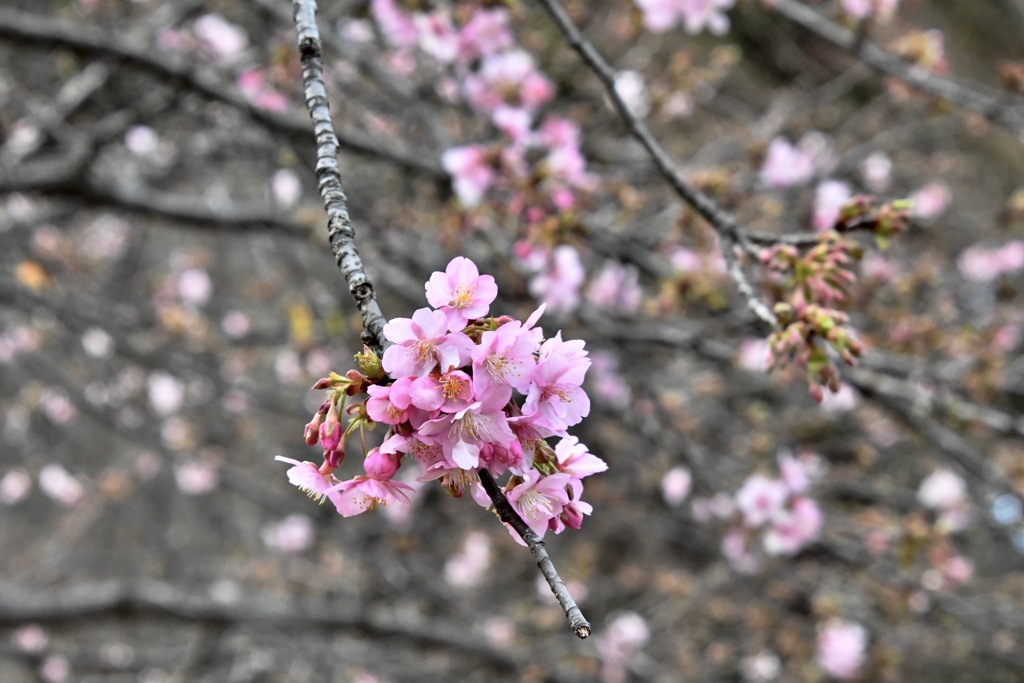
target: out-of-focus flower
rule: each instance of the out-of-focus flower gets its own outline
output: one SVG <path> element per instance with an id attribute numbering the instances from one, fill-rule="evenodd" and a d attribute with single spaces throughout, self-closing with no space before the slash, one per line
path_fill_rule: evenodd
<path id="1" fill-rule="evenodd" d="M 68 659 L 61 655 L 50 655 L 45 658 L 40 665 L 39 670 L 40 678 L 46 683 L 63 683 L 68 680 L 70 673 L 70 665 Z"/>
<path id="2" fill-rule="evenodd" d="M 569 313 L 575 310 L 579 304 L 579 290 L 584 280 L 585 272 L 577 250 L 570 245 L 561 245 L 553 250 L 546 269 L 532 278 L 529 283 L 530 293 L 547 305 L 547 310 L 552 313 Z"/>
<path id="3" fill-rule="evenodd" d="M 45 631 L 37 624 L 27 624 L 18 628 L 14 633 L 12 639 L 16 647 L 23 652 L 34 654 L 42 652 L 48 644 L 49 639 Z"/>
<path id="4" fill-rule="evenodd" d="M 301 196 L 302 188 L 298 175 L 292 169 L 280 169 L 274 173 L 272 180 L 272 189 L 274 198 L 279 205 L 286 208 L 294 206 Z"/>
<path id="5" fill-rule="evenodd" d="M 104 358 L 109 357 L 113 350 L 114 344 L 113 337 L 103 329 L 96 327 L 92 327 L 85 331 L 82 336 L 81 341 L 83 348 L 87 354 L 95 358 Z"/>
<path id="6" fill-rule="evenodd" d="M 781 672 L 781 663 L 777 655 L 769 651 L 763 651 L 755 655 L 744 658 L 739 666 L 746 683 L 765 683 L 775 680 Z"/>
<path id="7" fill-rule="evenodd" d="M 752 528 L 756 528 L 766 523 L 781 511 L 789 493 L 784 483 L 779 480 L 770 478 L 760 474 L 756 474 L 749 477 L 744 484 L 736 494 L 735 498 L 737 506 L 743 514 L 745 523 Z"/>
<path id="8" fill-rule="evenodd" d="M 643 77 L 639 72 L 631 70 L 617 72 L 614 81 L 614 87 L 616 92 L 626 105 L 628 110 L 636 117 L 642 119 L 650 113 L 650 100 Z"/>
<path id="9" fill-rule="evenodd" d="M 892 163 L 891 159 L 883 153 L 879 152 L 875 152 L 868 156 L 862 163 L 860 169 L 865 186 L 873 192 L 884 192 L 889 186 L 891 181 Z"/>
<path id="10" fill-rule="evenodd" d="M 479 585 L 485 576 L 491 565 L 490 539 L 485 533 L 474 531 L 467 535 L 459 551 L 448 559 L 445 565 L 445 579 L 451 585 L 462 588 L 467 588 Z"/>
<path id="11" fill-rule="evenodd" d="M 946 211 L 952 198 L 951 190 L 943 183 L 933 182 L 925 185 L 911 195 L 911 215 L 915 218 L 926 221 L 935 219 Z"/>
<path id="12" fill-rule="evenodd" d="M 688 469 L 679 465 L 667 471 L 663 476 L 661 480 L 661 490 L 663 498 L 667 504 L 674 507 L 679 505 L 684 501 L 690 492 L 692 484 L 692 475 Z"/>
<path id="13" fill-rule="evenodd" d="M 668 31 L 681 22 L 688 33 L 697 34 L 706 29 L 716 35 L 722 35 L 728 31 L 730 24 L 725 12 L 733 6 L 735 0 L 634 0 L 642 13 L 644 26 L 652 32 L 659 33 Z"/>
<path id="14" fill-rule="evenodd" d="M 1024 269 L 1024 241 L 1012 241 L 999 248 L 990 249 L 976 245 L 970 247 L 963 252 L 958 260 L 958 268 L 965 277 L 975 282 L 987 282 L 1006 274 Z"/>
<path id="15" fill-rule="evenodd" d="M 868 641 L 868 634 L 865 628 L 858 623 L 835 619 L 825 624 L 818 634 L 816 659 L 827 675 L 840 680 L 849 680 L 857 677 L 866 657 L 866 649 Z"/>
<path id="16" fill-rule="evenodd" d="M 137 125 L 129 128 L 125 134 L 125 144 L 129 151 L 138 156 L 147 156 L 157 151 L 160 141 L 156 133 L 151 127 L 143 125 Z"/>
<path id="17" fill-rule="evenodd" d="M 225 20 L 220 14 L 210 13 L 203 16 L 196 20 L 193 29 L 196 36 L 213 55 L 221 59 L 230 59 L 242 52 L 248 45 L 248 36 L 242 28 Z"/>
<path id="18" fill-rule="evenodd" d="M 442 164 L 445 169 L 453 178 L 454 189 L 459 200 L 467 209 L 477 206 L 482 200 L 486 191 L 494 181 L 495 171 L 489 159 L 488 150 L 479 146 L 471 145 L 448 149 L 442 156 Z"/>
<path id="19" fill-rule="evenodd" d="M 268 547 L 283 553 L 295 554 L 307 550 L 312 546 L 314 539 L 314 526 L 310 517 L 302 514 L 292 514 L 279 521 L 266 525 L 262 531 L 262 537 L 264 542 Z"/>
<path id="20" fill-rule="evenodd" d="M 184 303 L 194 306 L 202 306 L 208 301 L 212 291 L 212 282 L 207 271 L 200 268 L 187 268 L 178 274 L 176 284 L 177 294 Z"/>
<path id="21" fill-rule="evenodd" d="M 826 180 L 819 184 L 816 190 L 814 211 L 812 223 L 815 231 L 824 231 L 832 229 L 838 219 L 842 206 L 852 198 L 852 192 L 850 186 L 844 182 L 835 180 Z"/>
<path id="22" fill-rule="evenodd" d="M 22 500 L 29 494 L 32 484 L 32 480 L 29 474 L 23 469 L 18 468 L 8 471 L 0 480 L 0 504 L 9 506 L 14 505 Z"/>
<path id="23" fill-rule="evenodd" d="M 592 279 L 586 293 L 588 300 L 595 305 L 605 308 L 627 312 L 633 312 L 640 306 L 642 294 L 639 284 L 639 273 L 634 266 L 626 266 L 616 261 L 608 260 L 596 278 Z"/>
<path id="24" fill-rule="evenodd" d="M 922 481 L 917 493 L 918 501 L 926 507 L 937 510 L 947 510 L 966 503 L 966 484 L 960 476 L 950 470 L 942 469 L 937 469 Z"/>
<path id="25" fill-rule="evenodd" d="M 219 472 L 216 465 L 207 461 L 190 460 L 175 465 L 174 470 L 175 480 L 179 490 L 186 495 L 203 495 L 216 489 L 219 484 Z"/>
<path id="26" fill-rule="evenodd" d="M 176 413 L 181 407 L 184 399 L 184 386 L 179 380 L 167 373 L 158 371 L 152 373 L 147 382 L 147 392 L 150 405 L 156 414 L 166 416 Z"/>
<path id="27" fill-rule="evenodd" d="M 76 505 L 84 496 L 85 491 L 83 485 L 60 464 L 47 464 L 40 471 L 38 479 L 39 486 L 43 493 L 66 506 Z"/>
<path id="28" fill-rule="evenodd" d="M 636 652 L 650 640 L 650 630 L 645 619 L 635 612 L 627 611 L 615 616 L 600 634 L 598 642 L 598 654 L 602 662 L 602 680 L 606 683 L 620 683 L 625 680 L 625 667 Z"/>

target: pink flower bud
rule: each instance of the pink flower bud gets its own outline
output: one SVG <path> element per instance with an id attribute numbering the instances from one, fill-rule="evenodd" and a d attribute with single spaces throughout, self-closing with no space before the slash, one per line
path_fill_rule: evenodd
<path id="1" fill-rule="evenodd" d="M 386 454 L 375 448 L 371 450 L 364 462 L 364 469 L 368 477 L 381 481 L 387 481 L 391 480 L 397 471 L 400 464 L 397 454 Z"/>
<path id="2" fill-rule="evenodd" d="M 333 420 L 328 419 L 325 423 L 320 426 L 320 442 L 326 451 L 330 451 L 337 450 L 340 446 L 341 442 L 342 430 L 341 426 L 337 419 Z"/>

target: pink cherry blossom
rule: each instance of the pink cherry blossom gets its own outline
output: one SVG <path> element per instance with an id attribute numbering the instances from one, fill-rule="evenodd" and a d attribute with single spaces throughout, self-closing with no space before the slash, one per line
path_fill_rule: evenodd
<path id="1" fill-rule="evenodd" d="M 485 148 L 474 145 L 451 148 L 442 154 L 442 166 L 453 178 L 453 184 L 456 195 L 463 206 L 467 208 L 472 208 L 478 205 L 495 179 L 495 171 L 489 159 L 489 153 Z"/>
<path id="2" fill-rule="evenodd" d="M 544 332 L 534 326 L 546 307 L 542 305 L 529 316 L 525 323 L 515 320 L 507 322 L 493 331 L 484 332 L 478 345 L 472 351 L 473 372 L 475 385 L 478 391 L 484 391 L 494 384 L 503 384 L 525 393 L 532 382 L 532 373 L 536 364 L 533 354 Z"/>
<path id="3" fill-rule="evenodd" d="M 570 475 L 562 473 L 545 476 L 535 469 L 531 469 L 525 476 L 522 482 L 513 487 L 506 495 L 509 502 L 530 528 L 534 530 L 539 536 L 543 536 L 548 527 L 548 521 L 558 516 L 564 506 L 570 502 L 566 488 L 570 480 Z"/>
<path id="4" fill-rule="evenodd" d="M 561 434 L 567 427 L 578 424 L 590 411 L 590 400 L 581 386 L 590 363 L 582 340 L 563 341 L 560 332 L 555 337 L 545 341 L 540 350 L 537 365 L 533 374 L 533 383 L 529 389 L 523 408 L 523 415 L 537 415 L 534 422 L 539 426 Z"/>
<path id="5" fill-rule="evenodd" d="M 13 635 L 12 639 L 16 647 L 23 652 L 28 653 L 39 653 L 43 651 L 49 643 L 49 639 L 45 631 L 37 624 L 31 623 L 17 628 Z"/>
<path id="6" fill-rule="evenodd" d="M 159 147 L 160 141 L 158 135 L 151 127 L 143 125 L 136 125 L 129 128 L 125 134 L 125 144 L 129 151 L 138 156 L 147 156 L 156 152 Z"/>
<path id="7" fill-rule="evenodd" d="M 381 360 L 383 369 L 396 379 L 404 375 L 424 376 L 439 366 L 442 371 L 463 366 L 469 361 L 473 343 L 463 332 L 448 333 L 447 315 L 443 312 L 423 308 L 416 311 L 411 318 L 394 318 L 386 324 L 383 331 L 385 337 L 394 344 L 385 351 Z"/>
<path id="8" fill-rule="evenodd" d="M 479 395 L 479 400 L 457 413 L 445 414 L 422 425 L 418 433 L 424 441 L 441 445 L 445 458 L 450 465 L 466 469 L 479 468 L 481 447 L 486 443 L 504 446 L 516 439 L 503 410 L 506 400 L 501 386 L 495 386 Z"/>
<path id="9" fill-rule="evenodd" d="M 529 283 L 530 293 L 544 303 L 551 313 L 570 313 L 579 306 L 579 289 L 583 282 L 585 274 L 578 252 L 573 246 L 561 245 L 553 249 L 545 270 L 533 277 Z"/>
<path id="10" fill-rule="evenodd" d="M 325 498 L 333 498 L 330 494 L 331 488 L 337 484 L 338 480 L 330 473 L 324 474 L 317 465 L 308 461 L 302 462 L 279 455 L 274 459 L 294 465 L 286 473 L 290 483 L 318 503 L 322 503 Z"/>
<path id="11" fill-rule="evenodd" d="M 188 460 L 175 465 L 174 470 L 175 481 L 179 490 L 186 495 L 203 495 L 216 489 L 220 482 L 220 475 L 216 464 L 200 460 Z"/>
<path id="12" fill-rule="evenodd" d="M 868 634 L 865 628 L 858 623 L 833 618 L 819 631 L 817 642 L 816 660 L 828 676 L 840 680 L 849 680 L 857 677 L 866 657 L 865 651 L 868 643 Z"/>
<path id="13" fill-rule="evenodd" d="M 636 71 L 629 70 L 616 73 L 614 81 L 614 87 L 616 92 L 633 115 L 641 119 L 646 117 L 650 112 L 651 104 L 646 85 L 641 74 Z"/>
<path id="14" fill-rule="evenodd" d="M 409 393 L 413 405 L 423 410 L 430 412 L 440 410 L 447 413 L 454 413 L 466 408 L 475 400 L 474 382 L 470 376 L 461 370 L 457 370 L 441 375 L 435 373 L 415 379 L 410 386 Z"/>
<path id="15" fill-rule="evenodd" d="M 344 517 L 348 517 L 360 514 L 374 508 L 378 505 L 384 506 L 394 502 L 410 503 L 409 493 L 415 490 L 407 484 L 391 480 L 380 481 L 369 476 L 359 475 L 350 480 L 344 481 L 330 488 L 326 492 L 334 503 L 338 512 Z"/>
<path id="16" fill-rule="evenodd" d="M 486 316 L 490 305 L 497 296 L 497 286 L 492 275 L 480 275 L 477 266 L 469 259 L 460 256 L 453 259 L 448 265 L 444 273 L 434 272 L 426 284 L 425 288 L 427 302 L 444 313 L 448 322 L 448 329 L 453 332 L 461 330 L 472 320 Z"/>
<path id="17" fill-rule="evenodd" d="M 560 439 L 554 450 L 558 463 L 559 471 L 569 474 L 574 480 L 579 480 L 596 473 L 606 471 L 609 467 L 602 459 L 590 453 L 587 446 L 579 442 L 578 438 L 573 435 Z"/>
<path id="18" fill-rule="evenodd" d="M 745 523 L 752 528 L 757 528 L 769 521 L 781 511 L 789 493 L 785 484 L 781 481 L 758 474 L 754 474 L 747 479 L 735 496 L 736 505 L 743 514 Z"/>
<path id="19" fill-rule="evenodd" d="M 372 385 L 366 390 L 370 397 L 366 402 L 366 410 L 370 418 L 376 422 L 393 425 L 398 425 L 409 419 L 408 410 L 412 402 L 411 387 L 414 381 L 410 376 L 398 378 L 391 386 Z"/>
<path id="20" fill-rule="evenodd" d="M 418 45 L 421 50 L 443 64 L 449 64 L 455 61 L 458 56 L 460 48 L 460 39 L 453 26 L 450 18 L 446 12 L 440 10 L 429 13 L 416 13 L 413 17 L 413 22 L 418 34 Z"/>

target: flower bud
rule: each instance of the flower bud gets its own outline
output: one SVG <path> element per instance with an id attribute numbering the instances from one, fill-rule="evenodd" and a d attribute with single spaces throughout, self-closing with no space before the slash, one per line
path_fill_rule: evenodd
<path id="1" fill-rule="evenodd" d="M 381 481 L 387 481 L 393 478 L 399 467 L 400 463 L 397 454 L 390 454 L 382 453 L 378 448 L 374 448 L 369 453 L 364 462 L 364 469 L 368 477 Z"/>
<path id="2" fill-rule="evenodd" d="M 342 434 L 343 430 L 339 421 L 328 419 L 325 423 L 320 426 L 320 442 L 324 449 L 328 451 L 336 450 L 340 447 Z"/>

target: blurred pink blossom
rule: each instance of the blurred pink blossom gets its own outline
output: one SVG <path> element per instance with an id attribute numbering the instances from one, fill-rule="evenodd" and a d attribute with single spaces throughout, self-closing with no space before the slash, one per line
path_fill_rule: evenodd
<path id="1" fill-rule="evenodd" d="M 279 205 L 287 208 L 295 205 L 301 196 L 302 188 L 298 175 L 291 169 L 280 169 L 273 174 L 271 183 L 274 198 Z"/>
<path id="2" fill-rule="evenodd" d="M 614 616 L 600 634 L 597 645 L 599 656 L 602 662 L 602 682 L 607 683 L 620 683 L 625 680 L 625 668 L 636 652 L 650 640 L 650 630 L 645 619 L 635 612 L 627 611 Z"/>
<path id="3" fill-rule="evenodd" d="M 786 139 L 781 137 L 776 137 L 769 144 L 760 173 L 761 180 L 770 188 L 783 188 L 805 183 L 813 177 L 816 171 L 814 158 L 811 152 L 805 145 L 795 146 Z"/>
<path id="4" fill-rule="evenodd" d="M 873 192 L 884 192 L 889 186 L 891 181 L 892 161 L 887 155 L 881 152 L 875 152 L 865 158 L 860 167 L 861 173 L 865 186 Z M 870 0 L 860 0 L 865 2 Z"/>
<path id="5" fill-rule="evenodd" d="M 138 156 L 146 156 L 152 154 L 158 149 L 160 141 L 156 133 L 151 127 L 143 125 L 136 125 L 129 128 L 125 134 L 125 144 L 129 151 Z"/>
<path id="6" fill-rule="evenodd" d="M 616 92 L 626 105 L 627 109 L 636 117 L 642 119 L 649 115 L 651 104 L 646 85 L 642 76 L 639 72 L 631 70 L 617 72 L 614 81 L 614 87 Z"/>
<path id="7" fill-rule="evenodd" d="M 579 304 L 579 289 L 583 282 L 585 274 L 578 252 L 573 246 L 561 245 L 552 250 L 547 269 L 536 275 L 529 282 L 530 293 L 546 305 L 550 313 L 569 313 L 575 310 Z"/>
<path id="8" fill-rule="evenodd" d="M 738 361 L 740 366 L 749 371 L 754 372 L 766 372 L 769 366 L 771 354 L 768 342 L 762 338 L 757 339 L 747 339 L 741 344 L 740 348 Z"/>
<path id="9" fill-rule="evenodd" d="M 216 57 L 223 59 L 230 59 L 241 53 L 248 45 L 248 36 L 242 28 L 225 20 L 220 14 L 210 13 L 203 16 L 196 20 L 193 29 L 196 36 L 207 49 Z"/>
<path id="10" fill-rule="evenodd" d="M 621 408 L 627 407 L 632 399 L 632 392 L 630 386 L 619 371 L 617 357 L 610 353 L 599 351 L 595 351 L 590 354 L 592 363 L 588 379 L 593 389 L 594 394 L 599 400 L 612 407 Z"/>
<path id="11" fill-rule="evenodd" d="M 744 521 L 749 527 L 756 528 L 764 524 L 780 513 L 789 494 L 785 484 L 781 481 L 758 474 L 754 474 L 747 478 L 744 484 L 735 495 L 736 506 L 743 513 Z"/>
<path id="12" fill-rule="evenodd" d="M 21 468 L 17 468 L 8 471 L 0 480 L 0 504 L 8 506 L 15 505 L 26 497 L 30 492 L 32 485 L 32 480 L 28 472 Z"/>
<path id="13" fill-rule="evenodd" d="M 940 468 L 936 470 L 923 480 L 917 492 L 918 501 L 924 506 L 936 510 L 948 510 L 966 503 L 966 484 L 960 476 L 949 470 Z"/>
<path id="14" fill-rule="evenodd" d="M 598 275 L 591 280 L 586 292 L 587 299 L 593 304 L 603 308 L 622 311 L 627 313 L 636 311 L 640 304 L 642 295 L 639 284 L 639 273 L 635 266 L 629 265 L 624 265 L 618 261 L 608 260 Z"/>
<path id="15" fill-rule="evenodd" d="M 495 177 L 495 173 L 486 148 L 474 145 L 450 148 L 442 154 L 442 164 L 445 169 L 453 178 L 453 184 L 457 197 L 465 208 L 473 208 L 480 203 Z"/>
<path id="16" fill-rule="evenodd" d="M 157 415 L 166 416 L 176 413 L 181 408 L 184 398 L 184 385 L 177 379 L 168 373 L 157 371 L 150 374 L 147 384 L 147 392 L 150 406 Z"/>
<path id="17" fill-rule="evenodd" d="M 692 475 L 688 469 L 681 466 L 677 466 L 667 471 L 662 477 L 660 486 L 663 498 L 667 504 L 674 507 L 680 505 L 690 493 L 692 484 Z"/>
<path id="18" fill-rule="evenodd" d="M 462 28 L 459 35 L 460 43 L 460 60 L 467 63 L 479 57 L 484 57 L 511 48 L 515 42 L 509 26 L 509 13 L 507 9 L 501 7 L 490 9 L 478 9 L 474 11 L 470 19 Z"/>
<path id="19" fill-rule="evenodd" d="M 818 633 L 816 659 L 827 675 L 840 680 L 849 680 L 857 677 L 866 657 L 866 649 L 868 641 L 868 634 L 865 628 L 858 623 L 835 619 L 828 622 Z"/>
<path id="20" fill-rule="evenodd" d="M 820 232 L 832 229 L 839 217 L 841 208 L 852 198 L 852 192 L 850 186 L 844 182 L 829 179 L 819 184 L 816 190 L 814 211 L 812 223 L 815 230 Z"/>
<path id="21" fill-rule="evenodd" d="M 490 538 L 485 533 L 478 531 L 471 531 L 466 537 L 459 551 L 450 557 L 445 564 L 445 579 L 451 585 L 460 588 L 469 588 L 480 584 L 491 566 Z"/>
<path id="22" fill-rule="evenodd" d="M 728 17 L 723 13 L 734 5 L 734 0 L 634 0 L 642 12 L 644 25 L 647 30 L 657 33 L 668 31 L 681 21 L 687 33 L 696 34 L 706 29 L 716 35 L 722 35 L 728 31 L 730 25 Z"/>
<path id="23" fill-rule="evenodd" d="M 370 4 L 370 10 L 374 19 L 380 27 L 385 40 L 394 47 L 410 47 L 417 44 L 419 37 L 418 31 L 411 17 L 393 0 L 372 0 Z"/>
<path id="24" fill-rule="evenodd" d="M 449 64 L 455 61 L 460 51 L 460 38 L 454 27 L 448 14 L 442 10 L 436 10 L 429 13 L 416 12 L 413 16 L 413 22 L 418 34 L 418 45 L 421 50 L 442 64 Z"/>
<path id="25" fill-rule="evenodd" d="M 206 270 L 199 268 L 187 268 L 178 274 L 176 282 L 176 291 L 183 303 L 195 306 L 202 306 L 209 300 L 212 290 L 212 282 Z"/>
<path id="26" fill-rule="evenodd" d="M 938 217 L 946 211 L 952 198 L 951 190 L 944 183 L 932 182 L 922 187 L 911 196 L 912 205 L 911 214 L 914 218 L 927 221 Z"/>
<path id="27" fill-rule="evenodd" d="M 188 460 L 175 465 L 174 470 L 175 481 L 179 490 L 186 495 L 203 495 L 216 489 L 219 484 L 219 474 L 218 467 L 211 462 L 196 460 Z"/>
<path id="28" fill-rule="evenodd" d="M 797 497 L 792 503 L 790 509 L 776 516 L 771 522 L 762 539 L 765 551 L 768 555 L 794 555 L 808 544 L 816 540 L 820 534 L 824 518 L 822 511 L 815 501 L 809 498 Z"/>
<path id="29" fill-rule="evenodd" d="M 68 680 L 70 673 L 70 665 L 68 659 L 61 655 L 50 655 L 44 658 L 39 668 L 39 674 L 44 683 L 63 683 Z"/>
<path id="30" fill-rule="evenodd" d="M 829 389 L 825 388 L 820 404 L 823 410 L 830 413 L 845 412 L 853 409 L 859 404 L 859 394 L 848 383 L 841 383 L 838 391 L 834 392 Z"/>
<path id="31" fill-rule="evenodd" d="M 85 492 L 83 485 L 61 465 L 52 463 L 46 465 L 40 470 L 38 478 L 39 487 L 44 494 L 66 506 L 73 506 L 80 502 L 84 496 Z"/>
<path id="32" fill-rule="evenodd" d="M 989 249 L 976 245 L 970 247 L 963 252 L 958 260 L 958 268 L 963 276 L 975 282 L 987 282 L 1009 273 L 1024 269 L 1024 241 L 1011 241 L 1001 247 Z"/>
<path id="33" fill-rule="evenodd" d="M 240 311 L 236 310 L 229 310 L 224 316 L 221 321 L 221 328 L 225 335 L 233 339 L 238 339 L 244 336 L 249 332 L 251 325 L 249 317 Z"/>
<path id="34" fill-rule="evenodd" d="M 15 646 L 23 652 L 33 654 L 42 652 L 49 643 L 49 639 L 45 631 L 37 624 L 27 624 L 16 629 L 12 637 Z"/>
<path id="35" fill-rule="evenodd" d="M 292 514 L 278 521 L 264 526 L 261 534 L 264 542 L 268 547 L 279 552 L 290 554 L 300 553 L 309 549 L 314 541 L 314 528 L 312 520 L 309 516 L 302 514 Z"/>
<path id="36" fill-rule="evenodd" d="M 777 655 L 769 651 L 763 651 L 745 658 L 739 664 L 745 683 L 767 683 L 776 679 L 782 671 L 781 663 Z"/>

